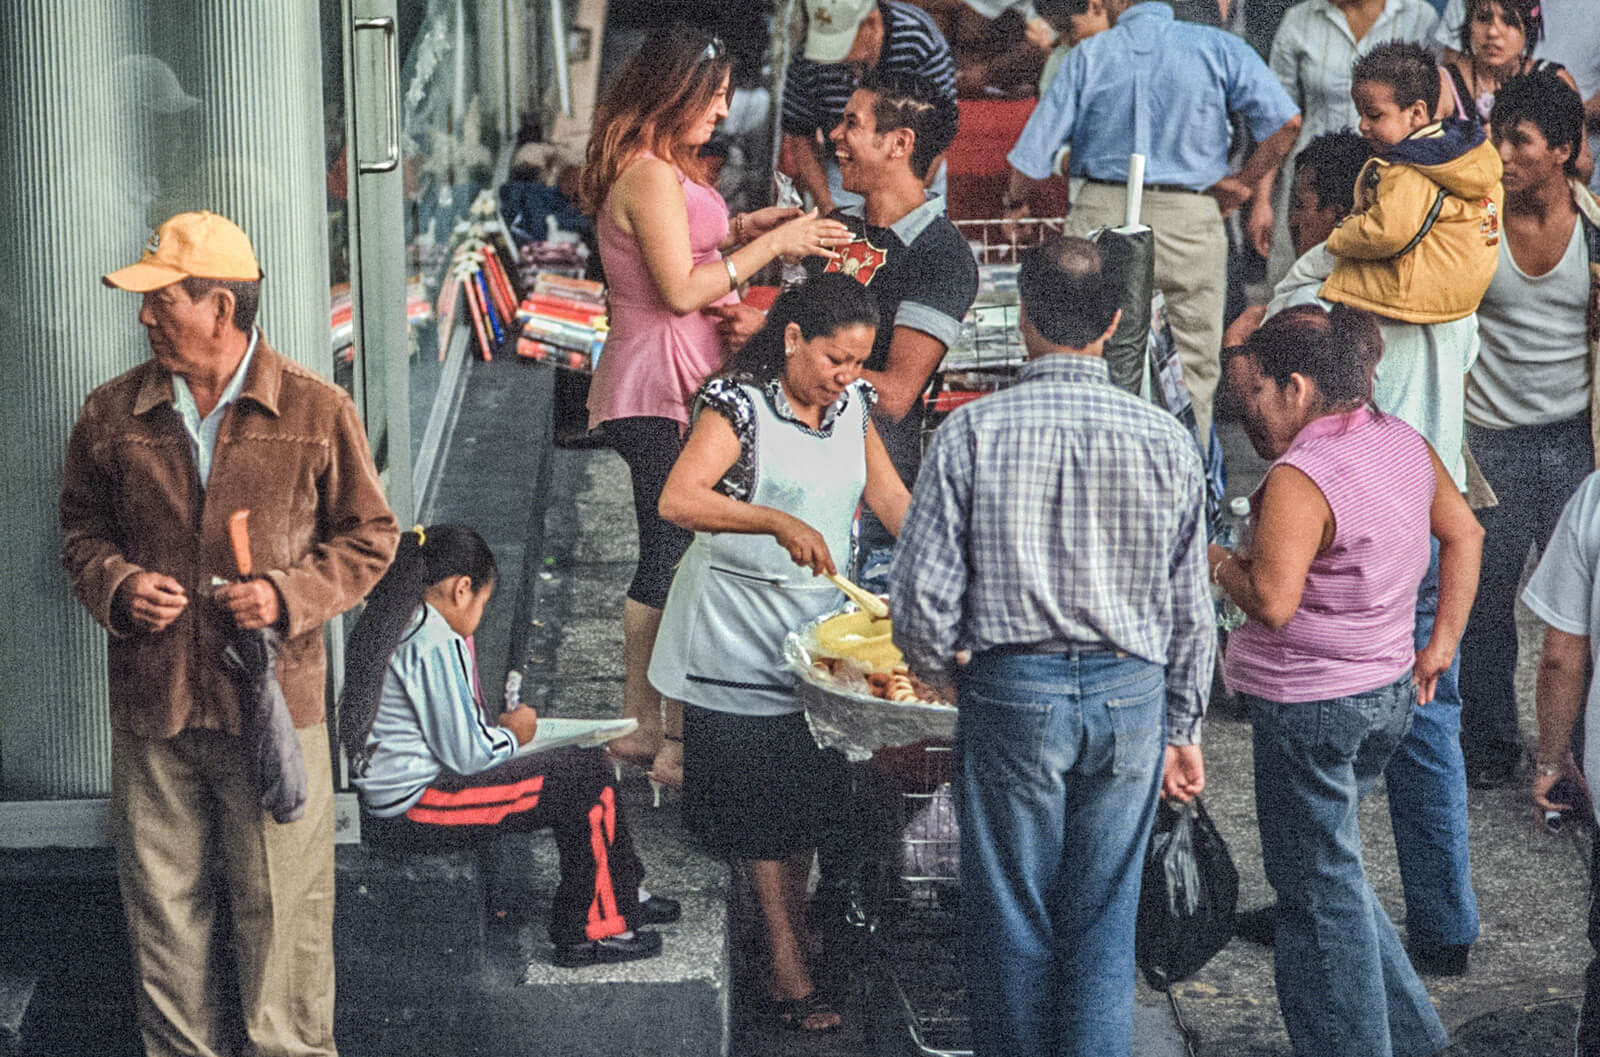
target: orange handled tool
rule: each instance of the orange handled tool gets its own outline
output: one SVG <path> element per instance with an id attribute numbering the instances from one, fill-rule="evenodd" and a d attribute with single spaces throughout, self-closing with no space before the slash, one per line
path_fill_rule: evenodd
<path id="1" fill-rule="evenodd" d="M 228 517 L 228 534 L 240 580 L 248 580 L 252 574 L 252 563 L 248 525 L 249 509 L 245 508 L 236 511 Z"/>

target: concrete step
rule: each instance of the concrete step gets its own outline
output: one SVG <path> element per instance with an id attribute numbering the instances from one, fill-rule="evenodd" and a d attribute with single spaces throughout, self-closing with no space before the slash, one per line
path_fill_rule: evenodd
<path id="1" fill-rule="evenodd" d="M 133 1026 L 131 968 L 112 855 L 108 849 L 51 848 L 0 852 L 0 890 L 6 893 L 7 911 L 0 929 L 0 1007 L 0 1055 L 23 1057 L 135 1057 L 139 1046 Z"/>
<path id="2" fill-rule="evenodd" d="M 605 1053 L 610 1057 L 715 1057 L 727 1054 L 730 1010 L 726 868 L 721 861 L 685 843 L 678 821 L 676 794 L 669 792 L 661 810 L 652 810 L 643 779 L 633 773 L 621 784 L 620 793 L 650 891 L 681 900 L 685 912 L 679 922 L 654 928 L 664 936 L 661 956 L 622 965 L 569 969 L 556 966 L 545 926 L 559 869 L 554 841 L 546 833 L 506 838 L 496 869 L 503 885 L 495 900 L 520 907 L 527 922 L 518 930 L 487 928 L 473 909 L 486 906 L 481 866 L 474 854 L 456 853 L 396 857 L 368 848 L 339 848 L 339 1039 L 345 1057 L 433 1057 L 440 1053 L 559 1057 Z"/>
<path id="3" fill-rule="evenodd" d="M 40 976 L 36 971 L 0 971 L 0 1057 L 18 1057 L 22 1052 L 25 1022 Z"/>
<path id="4" fill-rule="evenodd" d="M 725 863 L 688 843 L 680 826 L 677 793 L 668 790 L 659 809 L 652 809 L 645 781 L 627 770 L 618 791 L 626 808 L 633 841 L 646 869 L 645 883 L 651 892 L 681 900 L 684 914 L 678 923 L 654 927 L 664 938 L 662 955 L 637 962 L 572 970 L 554 966 L 545 927 L 558 864 L 553 840 L 532 842 L 533 876 L 544 879 L 528 893 L 532 924 L 521 930 L 515 950 L 493 947 L 485 997 L 488 1022 L 497 1026 L 483 1053 L 563 1057 L 603 1053 L 617 1057 L 720 1057 L 728 1051 L 730 992 L 728 936 L 728 878 Z"/>

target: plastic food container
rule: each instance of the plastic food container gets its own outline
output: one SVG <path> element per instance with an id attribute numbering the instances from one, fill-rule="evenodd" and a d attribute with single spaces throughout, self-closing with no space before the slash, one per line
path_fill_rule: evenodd
<path id="1" fill-rule="evenodd" d="M 872 695 L 861 678 L 841 680 L 813 666 L 812 660 L 818 653 L 817 628 L 825 621 L 842 613 L 855 611 L 854 605 L 805 624 L 787 636 L 784 648 L 785 660 L 799 677 L 796 698 L 804 708 L 814 737 L 822 747 L 839 749 L 850 761 L 864 761 L 880 748 L 906 746 L 931 739 L 948 740 L 953 739 L 957 711 L 954 705 L 925 702 L 891 702 Z"/>

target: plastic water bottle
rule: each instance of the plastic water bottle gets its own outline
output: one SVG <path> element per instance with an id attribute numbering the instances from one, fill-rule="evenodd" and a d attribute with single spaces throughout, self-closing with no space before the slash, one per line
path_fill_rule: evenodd
<path id="1" fill-rule="evenodd" d="M 1237 554 L 1247 553 L 1249 546 L 1249 519 L 1250 509 L 1249 498 L 1237 497 L 1230 502 L 1228 516 L 1220 527 L 1216 539 L 1220 545 Z M 1247 616 L 1238 605 L 1220 586 L 1214 584 L 1212 588 L 1217 615 L 1218 626 L 1225 631 L 1235 630 L 1247 621 Z"/>

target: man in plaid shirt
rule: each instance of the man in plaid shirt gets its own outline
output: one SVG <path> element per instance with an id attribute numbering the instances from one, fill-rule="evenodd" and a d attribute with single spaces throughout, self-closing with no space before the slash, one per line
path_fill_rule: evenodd
<path id="1" fill-rule="evenodd" d="M 1030 358 L 1014 387 L 959 408 L 937 432 L 917 482 L 889 576 L 895 639 L 913 669 L 930 679 L 955 681 L 959 697 L 956 750 L 961 849 L 961 927 L 976 1054 L 1127 1053 L 1131 1044 L 1135 921 L 1142 866 L 1158 795 L 1189 801 L 1205 784 L 1199 735 L 1215 657 L 1214 613 L 1206 581 L 1202 467 L 1191 438 L 1170 415 L 1113 387 L 1100 351 L 1117 324 L 1114 293 L 1102 283 L 1100 250 L 1084 239 L 1062 238 L 1025 255 L 1021 271 L 1022 335 Z"/>

